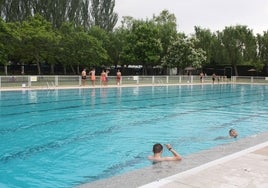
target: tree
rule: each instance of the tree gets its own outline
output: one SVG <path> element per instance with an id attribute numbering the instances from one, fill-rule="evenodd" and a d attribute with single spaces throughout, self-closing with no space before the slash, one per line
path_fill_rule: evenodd
<path id="1" fill-rule="evenodd" d="M 160 55 L 161 58 L 160 61 L 164 56 L 167 52 L 169 47 L 177 38 L 177 29 L 176 18 L 174 14 L 171 14 L 167 11 L 169 10 L 163 10 L 160 14 L 159 16 L 155 16 L 154 15 L 153 20 L 158 28 L 159 32 L 158 32 L 161 43 L 163 49 L 161 54 Z"/>
<path id="2" fill-rule="evenodd" d="M 12 22 L 17 21 L 21 22 L 25 20 L 29 17 L 33 16 L 37 14 L 42 15 L 46 20 L 51 22 L 53 27 L 59 28 L 62 23 L 69 20 L 74 21 L 77 25 L 81 25 L 81 18 L 86 19 L 80 15 L 82 15 L 83 6 L 88 0 L 66 0 L 62 1 L 56 0 L 4 0 L 0 2 L 0 7 L 1 17 L 5 19 L 8 22 Z"/>
<path id="3" fill-rule="evenodd" d="M 200 48 L 195 48 L 194 44 L 196 39 L 192 38 L 179 37 L 170 47 L 166 55 L 163 59 L 163 64 L 168 67 L 172 68 L 173 67 L 177 67 L 180 73 L 182 69 L 183 69 L 188 66 L 192 66 L 196 68 L 200 68 L 202 65 L 202 63 L 206 61 L 205 51 L 204 51 Z"/>
<path id="4" fill-rule="evenodd" d="M 121 55 L 122 53 L 125 40 L 124 30 L 120 28 L 115 30 L 113 31 L 115 32 L 110 32 L 108 33 L 109 39 L 109 41 L 106 49 L 109 55 L 111 63 L 112 64 L 116 67 L 115 68 L 119 65 L 122 65 Z"/>
<path id="5" fill-rule="evenodd" d="M 109 50 L 109 46 L 111 41 L 110 40 L 109 36 L 106 31 L 98 26 L 93 26 L 88 30 L 88 34 L 93 37 L 97 39 L 97 40 L 101 46 L 106 52 L 105 52 L 106 54 Z M 105 57 L 105 61 L 101 62 L 103 66 L 106 66 L 111 65 L 111 60 L 108 55 L 106 59 Z"/>
<path id="6" fill-rule="evenodd" d="M 127 33 L 127 43 L 123 50 L 123 54 L 122 55 L 125 60 L 129 60 L 131 64 L 132 63 L 136 65 L 142 65 L 143 67 L 143 74 L 147 74 L 147 71 L 148 67 L 156 66 L 160 59 L 160 55 L 162 51 L 162 48 L 161 43 L 158 37 L 159 36 L 157 27 L 156 26 L 152 21 L 147 21 L 137 20 L 135 21 L 134 21 L 131 29 L 129 33 Z"/>
<path id="7" fill-rule="evenodd" d="M 89 8 L 89 0 L 34 0 L 30 1 L 32 2 L 33 15 L 39 14 L 43 16 L 46 20 L 52 23 L 53 28 L 55 28 L 59 29 L 63 23 L 68 21 L 73 23 L 78 27 L 82 26 L 83 27 L 88 28 L 90 24 L 90 15 L 88 10 Z"/>
<path id="8" fill-rule="evenodd" d="M 213 39 L 213 35 L 209 29 L 203 29 L 199 27 L 195 27 L 195 38 L 197 39 L 195 45 L 198 48 L 200 48 L 206 52 L 206 63 L 204 64 L 210 64 L 212 60 L 212 53 Z"/>
<path id="9" fill-rule="evenodd" d="M 1 18 L 2 18 L 7 22 L 13 22 L 18 21 L 20 22 L 27 19 L 28 17 L 32 15 L 32 1 L 30 0 L 1 0 L 0 3 L 0 12 Z"/>
<path id="10" fill-rule="evenodd" d="M 211 43 L 211 51 L 209 65 L 213 66 L 222 65 L 228 65 L 228 60 L 225 49 L 221 42 L 220 35 L 221 37 L 221 33 L 219 31 L 217 32 L 212 34 Z"/>
<path id="11" fill-rule="evenodd" d="M 257 71 L 261 71 L 261 70 L 264 64 L 266 67 L 265 71 L 267 75 L 268 73 L 268 33 L 267 31 L 263 33 L 263 35 L 258 34 L 257 37 L 257 50 L 258 54 L 257 55 L 258 59 L 258 63 L 255 67 L 257 68 Z"/>
<path id="12" fill-rule="evenodd" d="M 101 42 L 99 41 L 93 36 L 84 31 L 82 28 L 76 28 L 74 25 L 66 23 L 61 27 L 60 31 L 62 37 L 60 43 L 60 51 L 58 56 L 58 60 L 64 65 L 64 72 L 66 75 L 66 66 L 72 67 L 74 73 L 79 74 L 79 66 L 83 66 L 83 68 L 97 66 L 101 65 L 102 62 L 107 60 L 108 56 L 106 50 L 102 46 Z M 73 65 L 77 67 L 76 71 L 74 70 Z"/>
<path id="13" fill-rule="evenodd" d="M 0 17 L 0 64 L 3 64 L 5 67 L 5 72 L 6 76 L 8 74 L 7 69 L 7 65 L 9 64 L 9 60 L 10 56 L 14 53 L 14 46 L 19 40 L 18 32 L 17 34 L 14 29 L 14 28 L 16 28 L 11 26 L 13 25 L 5 23 Z"/>
<path id="14" fill-rule="evenodd" d="M 130 40 L 133 38 L 131 37 L 133 24 L 136 20 L 132 17 L 128 16 L 124 16 L 122 21 L 121 22 L 121 26 L 112 33 L 115 33 L 119 41 L 118 43 L 120 46 L 120 48 L 118 48 L 120 51 L 118 55 L 119 55 L 119 59 L 120 65 L 128 65 L 132 64 L 132 65 L 136 63 L 133 51 L 132 50 L 132 46 Z"/>
<path id="15" fill-rule="evenodd" d="M 246 62 L 253 62 L 256 56 L 256 45 L 254 36 L 252 30 L 248 29 L 247 26 L 236 25 L 238 26 L 234 26 L 226 27 L 220 35 L 221 43 L 224 47 L 229 63 L 234 67 L 235 75 L 238 76 L 238 74 L 237 65 L 242 64 Z"/>
<path id="16" fill-rule="evenodd" d="M 91 0 L 92 3 L 91 8 L 91 13 L 93 25 L 98 26 L 103 29 L 107 31 L 112 31 L 118 20 L 118 14 L 113 12 L 115 4 L 115 0 Z"/>
<path id="17" fill-rule="evenodd" d="M 30 17 L 28 21 L 23 21 L 19 29 L 20 36 L 21 40 L 17 47 L 17 51 L 20 56 L 21 63 L 32 63 L 37 65 L 38 74 L 40 75 L 42 73 L 41 69 L 41 65 L 45 60 L 48 54 L 49 49 L 52 43 L 54 43 L 56 38 L 55 33 L 52 29 L 52 27 L 50 23 L 46 21 L 43 17 L 37 15 L 34 17 Z"/>
<path id="18" fill-rule="evenodd" d="M 21 22 L 25 20 L 29 17 L 38 14 L 44 17 L 48 21 L 52 23 L 53 28 L 59 29 L 63 23 L 68 21 L 74 23 L 77 28 L 81 26 L 88 30 L 92 25 L 98 26 L 107 31 L 112 31 L 118 20 L 118 15 L 114 12 L 115 0 L 0 0 L 0 15 L 5 21 L 10 22 L 18 21 Z"/>

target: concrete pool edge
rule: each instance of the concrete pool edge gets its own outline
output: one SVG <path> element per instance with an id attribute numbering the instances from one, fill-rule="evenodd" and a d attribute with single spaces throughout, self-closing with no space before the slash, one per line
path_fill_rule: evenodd
<path id="1" fill-rule="evenodd" d="M 127 187 L 131 188 L 137 187 L 144 186 L 151 183 L 160 183 L 160 181 L 167 183 L 166 178 L 170 178 L 179 174 L 186 174 L 191 172 L 191 170 L 197 169 L 201 169 L 207 166 L 203 165 L 214 165 L 218 162 L 229 159 L 227 157 L 234 157 L 242 155 L 259 147 L 263 146 L 262 144 L 267 144 L 268 131 L 257 135 L 249 136 L 251 137 L 242 138 L 229 144 L 225 144 L 208 150 L 203 151 L 187 156 L 185 156 L 181 162 L 168 162 L 162 163 L 127 173 L 117 176 L 106 179 L 84 184 L 83 184 L 78 187 L 85 188 L 89 187 L 92 188 L 102 187 L 110 188 Z"/>
<path id="2" fill-rule="evenodd" d="M 220 83 L 215 84 L 209 83 L 182 83 L 162 84 L 135 84 L 119 85 L 115 85 L 99 86 L 101 85 L 95 86 L 59 86 L 51 88 L 46 87 L 48 86 L 27 87 L 26 88 L 20 87 L 0 87 L 0 91 L 4 91 L 2 92 L 9 91 L 36 91 L 40 90 L 47 91 L 61 90 L 70 89 L 94 89 L 113 88 L 119 88 L 138 87 L 149 87 L 154 86 L 154 87 L 173 86 L 187 86 L 206 85 L 251 85 L 268 85 L 265 83 L 253 83 L 247 82 L 249 83 L 231 82 L 222 82 Z"/>
<path id="3" fill-rule="evenodd" d="M 211 167 L 213 167 L 217 165 L 221 165 L 222 164 L 244 156 L 247 154 L 251 153 L 264 148 L 268 146 L 268 141 L 266 142 L 265 142 L 249 148 L 235 153 L 224 157 L 207 163 L 202 165 L 185 171 L 178 174 L 173 175 L 166 178 L 160 179 L 159 181 L 155 181 L 145 185 L 138 187 L 141 188 L 157 188 L 168 187 L 174 182 L 179 181 L 183 182 L 182 179 L 187 178 L 191 176 L 193 176 L 200 172 L 205 170 Z"/>

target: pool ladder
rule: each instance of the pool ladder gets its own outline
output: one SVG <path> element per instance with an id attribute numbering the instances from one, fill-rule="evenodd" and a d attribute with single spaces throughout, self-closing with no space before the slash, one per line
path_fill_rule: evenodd
<path id="1" fill-rule="evenodd" d="M 48 81 L 47 83 L 47 89 L 51 90 L 55 90 L 55 86 L 54 82 L 49 83 Z"/>
<path id="2" fill-rule="evenodd" d="M 158 81 L 159 84 L 163 85 L 164 84 L 162 80 L 160 78 Z"/>

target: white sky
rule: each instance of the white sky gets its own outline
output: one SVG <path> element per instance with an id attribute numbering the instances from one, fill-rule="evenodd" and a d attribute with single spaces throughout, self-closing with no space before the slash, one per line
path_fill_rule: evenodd
<path id="1" fill-rule="evenodd" d="M 248 26 L 248 28 L 253 30 L 255 34 L 258 33 L 263 34 L 263 31 L 268 31 L 268 0 L 115 0 L 115 10 L 113 10 L 119 14 L 119 20 L 117 25 L 121 25 L 121 20 L 123 16 L 131 16 L 135 19 L 151 19 L 154 15 L 158 16 L 162 10 L 166 10 L 175 15 L 177 20 L 178 31 L 188 34 L 194 33 L 194 26 L 199 26 L 203 28 L 209 29 L 213 32 L 217 31 L 221 31 L 226 27 L 224 26 L 244 25 Z"/>

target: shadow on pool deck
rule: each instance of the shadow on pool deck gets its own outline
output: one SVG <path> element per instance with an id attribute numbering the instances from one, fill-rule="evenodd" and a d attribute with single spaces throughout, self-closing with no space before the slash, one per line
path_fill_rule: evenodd
<path id="1" fill-rule="evenodd" d="M 178 162 L 164 162 L 139 170 L 134 171 L 118 176 L 86 184 L 80 185 L 79 188 L 118 188 L 125 187 L 132 188 L 136 187 L 147 188 L 172 188 L 215 187 L 248 187 L 252 188 L 257 187 L 268 187 L 268 155 L 267 157 L 268 144 L 267 140 L 268 136 L 268 132 L 267 132 L 241 139 L 225 145 L 221 145 L 215 148 L 190 155 L 184 157 L 182 161 Z"/>

